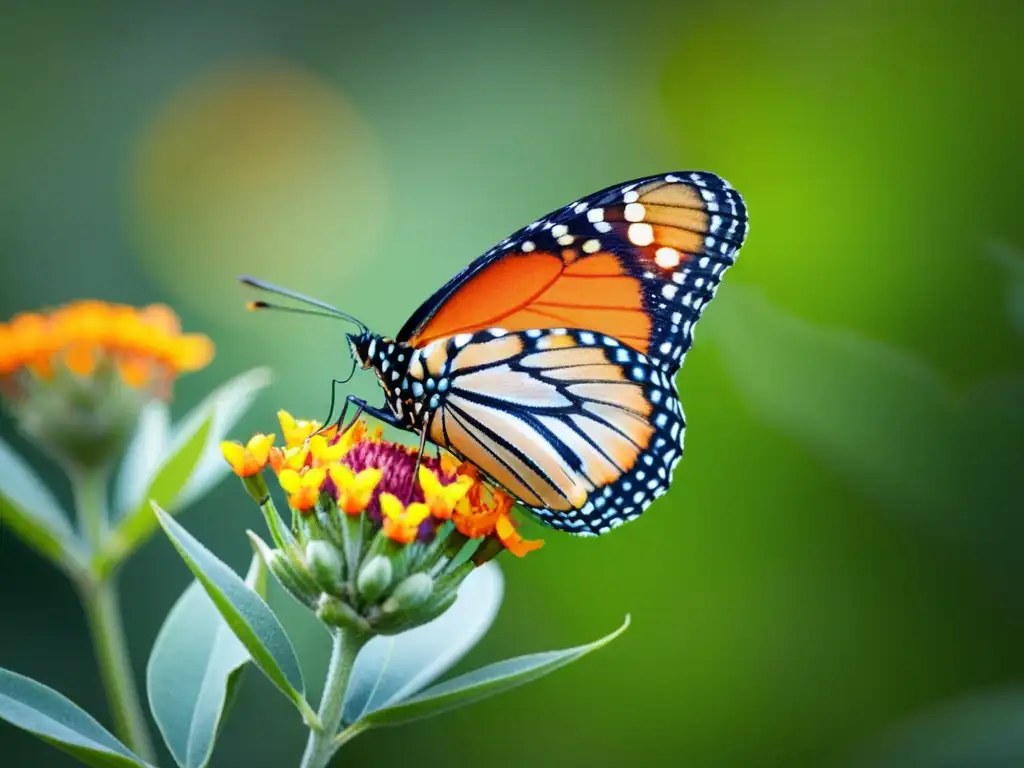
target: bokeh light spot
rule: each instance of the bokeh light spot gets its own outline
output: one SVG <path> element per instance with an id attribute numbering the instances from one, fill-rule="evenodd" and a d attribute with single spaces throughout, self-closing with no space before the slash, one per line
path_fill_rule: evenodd
<path id="1" fill-rule="evenodd" d="M 183 88 L 157 113 L 140 139 L 131 174 L 133 219 L 144 264 L 174 293 L 204 311 L 244 321 L 244 313 L 223 311 L 224 298 L 233 292 L 237 274 L 249 273 L 297 287 L 314 285 L 329 300 L 332 289 L 345 283 L 374 244 L 383 214 L 385 185 L 375 139 L 363 117 L 336 89 L 308 74 L 282 65 L 250 64 L 208 74 Z"/>

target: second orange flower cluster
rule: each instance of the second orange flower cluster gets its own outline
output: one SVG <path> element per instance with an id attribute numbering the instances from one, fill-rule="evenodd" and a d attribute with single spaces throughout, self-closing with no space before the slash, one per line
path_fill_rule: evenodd
<path id="1" fill-rule="evenodd" d="M 165 305 L 152 305 L 141 309 L 94 300 L 83 300 L 69 303 L 48 312 L 20 314 L 0 326 L 0 377 L 11 375 L 22 369 L 29 369 L 44 380 L 50 378 L 59 366 L 81 376 L 88 376 L 107 359 L 112 360 L 125 383 L 133 387 L 142 387 L 156 380 L 165 381 L 180 373 L 197 370 L 205 366 L 213 356 L 213 345 L 209 338 L 201 334 L 183 334 L 176 313 Z"/>
<path id="2" fill-rule="evenodd" d="M 270 466 L 288 497 L 289 506 L 301 515 L 309 516 L 325 494 L 345 516 L 366 514 L 373 523 L 380 525 L 386 537 L 399 544 L 430 540 L 441 525 L 450 520 L 458 532 L 470 539 L 493 537 L 519 558 L 543 545 L 543 541 L 527 541 L 520 536 L 511 517 L 512 500 L 507 494 L 484 483 L 474 467 L 447 454 L 439 458 L 423 457 L 413 484 L 416 449 L 383 440 L 381 428 L 371 432 L 363 421 L 356 422 L 347 432 L 338 436 L 336 427 L 323 430 L 318 422 L 297 420 L 285 411 L 277 413 L 286 445 L 275 446 L 275 434 L 256 434 L 247 443 L 223 442 L 222 452 L 235 473 L 242 477 L 252 476 Z"/>

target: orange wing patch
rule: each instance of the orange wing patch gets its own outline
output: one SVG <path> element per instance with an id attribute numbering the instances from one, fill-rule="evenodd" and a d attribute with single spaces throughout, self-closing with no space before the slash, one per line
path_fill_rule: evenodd
<path id="1" fill-rule="evenodd" d="M 410 344 L 419 347 L 435 339 L 495 326 L 508 327 L 505 323 L 507 316 L 524 307 L 559 277 L 564 267 L 563 261 L 556 253 L 538 252 L 531 254 L 499 259 L 480 271 L 441 305 L 430 321 L 408 340 Z"/>
<path id="2" fill-rule="evenodd" d="M 561 256 L 549 252 L 509 253 L 468 280 L 408 342 L 414 346 L 421 346 L 435 339 L 499 326 L 511 332 L 553 327 L 584 328 L 619 338 L 645 353 L 652 323 L 644 311 L 642 289 L 639 281 L 625 272 L 619 260 L 610 253 L 579 254 L 566 249 Z"/>

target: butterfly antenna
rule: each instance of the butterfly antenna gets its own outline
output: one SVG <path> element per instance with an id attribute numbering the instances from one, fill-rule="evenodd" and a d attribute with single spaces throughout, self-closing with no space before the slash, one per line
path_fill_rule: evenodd
<path id="1" fill-rule="evenodd" d="M 288 298 L 321 310 L 319 311 L 284 306 L 261 301 L 250 302 L 248 306 L 251 309 L 271 309 L 299 314 L 332 317 L 343 319 L 355 324 L 363 333 L 368 332 L 368 327 L 356 318 L 327 303 L 261 280 L 248 276 L 241 276 L 239 279 L 242 283 L 261 290 Z"/>

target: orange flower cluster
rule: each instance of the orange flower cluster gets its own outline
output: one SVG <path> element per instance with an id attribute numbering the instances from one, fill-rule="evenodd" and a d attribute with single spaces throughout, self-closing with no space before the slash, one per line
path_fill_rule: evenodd
<path id="1" fill-rule="evenodd" d="M 484 483 L 474 466 L 463 463 L 446 454 L 440 459 L 424 456 L 413 485 L 416 449 L 383 440 L 381 428 L 372 431 L 360 420 L 341 436 L 334 427 L 322 431 L 319 422 L 297 420 L 285 410 L 278 413 L 285 446 L 273 446 L 275 435 L 256 435 L 245 444 L 225 441 L 221 449 L 235 474 L 246 478 L 270 466 L 288 497 L 289 506 L 301 515 L 310 515 L 325 494 L 335 501 L 339 510 L 348 516 L 365 513 L 394 543 L 407 544 L 432 537 L 443 523 L 450 520 L 459 533 L 470 539 L 493 537 L 519 558 L 543 545 L 542 541 L 528 541 L 519 536 L 511 517 L 512 499 L 505 493 Z"/>
<path id="2" fill-rule="evenodd" d="M 9 377 L 26 368 L 45 380 L 51 378 L 60 366 L 82 377 L 92 375 L 102 364 L 113 363 L 125 383 L 138 389 L 151 384 L 166 385 L 178 374 L 204 368 L 214 356 L 213 344 L 207 336 L 200 334 L 183 334 L 175 311 L 164 305 L 151 305 L 143 309 L 93 300 L 70 302 L 47 313 L 25 313 L 0 326 L 0 378 Z"/>

